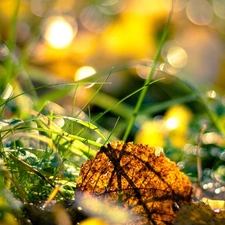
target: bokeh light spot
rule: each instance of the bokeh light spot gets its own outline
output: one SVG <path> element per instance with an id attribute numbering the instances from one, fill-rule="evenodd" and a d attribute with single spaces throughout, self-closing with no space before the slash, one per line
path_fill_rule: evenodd
<path id="1" fill-rule="evenodd" d="M 174 12 L 178 12 L 182 10 L 185 6 L 186 4 L 186 0 L 176 0 L 175 2 L 174 0 L 173 10 Z M 172 1 L 164 0 L 160 0 L 161 6 L 167 10 L 169 11 L 170 9 L 171 11 Z"/>
<path id="2" fill-rule="evenodd" d="M 149 75 L 151 68 L 143 65 L 138 64 L 136 67 L 137 74 L 142 78 L 144 79 L 148 79 L 147 78 Z"/>
<path id="3" fill-rule="evenodd" d="M 4 60 L 8 55 L 9 54 L 9 50 L 5 44 L 1 44 L 0 47 L 0 60 Z"/>
<path id="4" fill-rule="evenodd" d="M 208 25 L 212 22 L 213 18 L 213 9 L 211 5 L 208 1 L 204 0 L 191 0 L 187 5 L 186 10 L 187 18 L 188 16 L 189 20 L 195 24 L 200 25 Z"/>
<path id="5" fill-rule="evenodd" d="M 181 170 L 185 168 L 185 162 L 183 161 L 181 161 L 177 163 L 177 165 L 179 168 Z"/>
<path id="6" fill-rule="evenodd" d="M 176 68 L 182 68 L 186 65 L 188 60 L 188 56 L 186 52 L 183 48 L 177 46 L 175 47 L 171 47 L 168 52 L 167 57 L 168 62 L 172 65 L 171 66 L 175 67 Z"/>
<path id="7" fill-rule="evenodd" d="M 218 189 L 215 189 L 215 194 L 219 194 L 220 192 L 220 188 L 216 188 Z M 219 212 L 217 210 L 219 209 L 215 209 L 214 212 Z"/>
<path id="8" fill-rule="evenodd" d="M 69 45 L 73 39 L 77 32 L 77 24 L 74 22 L 73 26 L 71 25 L 69 21 L 61 17 L 52 17 L 48 19 L 47 18 L 45 30 L 44 37 L 51 46 L 55 48 L 63 48 Z"/>
<path id="9" fill-rule="evenodd" d="M 80 68 L 79 68 L 76 73 L 75 76 L 75 80 L 78 81 L 76 80 L 81 80 L 90 76 L 96 73 L 96 71 L 93 67 L 89 66 L 84 66 Z"/>
<path id="10" fill-rule="evenodd" d="M 62 118 L 55 118 L 54 121 L 55 124 L 56 122 L 57 126 L 59 126 L 61 129 L 65 124 L 65 120 Z"/>
<path id="11" fill-rule="evenodd" d="M 30 6 L 32 13 L 36 15 L 37 16 L 42 17 L 47 7 L 46 7 L 47 5 L 45 0 L 31 0 L 30 2 Z"/>
<path id="12" fill-rule="evenodd" d="M 176 126 L 177 128 L 179 124 L 178 123 L 178 119 L 175 117 L 170 117 L 166 122 L 166 126 L 168 129 L 172 129 L 171 130 L 176 128 Z"/>
<path id="13" fill-rule="evenodd" d="M 219 166 L 217 171 L 221 176 L 225 176 L 225 166 L 224 165 L 220 165 L 222 166 Z"/>
<path id="14" fill-rule="evenodd" d="M 207 92 L 207 96 L 210 98 L 215 99 L 217 95 L 216 91 L 215 90 L 211 90 Z"/>
<path id="15" fill-rule="evenodd" d="M 212 132 L 208 133 L 207 133 L 203 135 L 202 140 L 204 144 L 212 144 L 216 142 L 216 136 L 217 138 L 216 133 Z"/>
<path id="16" fill-rule="evenodd" d="M 80 15 L 80 20 L 83 26 L 87 29 L 93 32 L 99 32 L 104 26 L 106 21 L 106 17 L 105 16 L 96 5 L 90 5 L 83 9 Z"/>
<path id="17" fill-rule="evenodd" d="M 159 157 L 161 154 L 162 153 L 164 152 L 162 147 L 158 146 L 156 146 L 155 149 L 155 156 Z"/>
<path id="18" fill-rule="evenodd" d="M 220 155 L 220 159 L 224 161 L 225 161 L 225 152 L 224 152 Z"/>
<path id="19" fill-rule="evenodd" d="M 225 19 L 225 1 L 223 0 L 213 0 L 213 6 L 215 14 L 219 17 L 223 19 Z"/>
<path id="20" fill-rule="evenodd" d="M 11 84 L 8 83 L 6 87 L 1 96 L 3 100 L 4 99 L 5 100 L 12 96 L 13 92 L 13 88 Z"/>
<path id="21" fill-rule="evenodd" d="M 99 4 L 99 9 L 104 13 L 110 15 L 114 15 L 119 13 L 124 10 L 124 9 L 126 5 L 126 1 L 120 0 L 106 0 L 102 2 L 100 6 Z"/>

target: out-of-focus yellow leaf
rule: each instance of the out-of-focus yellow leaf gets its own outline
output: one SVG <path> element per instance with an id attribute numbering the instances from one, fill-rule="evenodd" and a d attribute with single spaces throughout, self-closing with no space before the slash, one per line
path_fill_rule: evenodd
<path id="1" fill-rule="evenodd" d="M 68 214 L 63 206 L 59 204 L 55 204 L 53 208 L 54 220 L 55 218 L 56 225 L 72 225 L 72 222 Z"/>
<path id="2" fill-rule="evenodd" d="M 13 15 L 15 10 L 16 2 L 18 1 L 12 0 L 1 0 L 0 4 L 1 18 L 5 17 L 8 18 L 12 18 Z M 27 11 L 28 11 L 28 6 L 25 2 L 21 1 L 20 0 L 19 11 L 19 15 L 21 16 L 25 16 Z"/>
<path id="3" fill-rule="evenodd" d="M 137 134 L 136 137 L 135 142 L 138 143 L 147 144 L 154 147 L 158 146 L 163 147 L 165 146 L 165 141 L 164 126 L 164 121 L 162 120 L 156 120 L 152 121 L 148 121 L 144 122 Z"/>
<path id="4" fill-rule="evenodd" d="M 3 215 L 1 220 L 0 221 L 0 225 L 18 225 L 18 224 L 15 218 L 11 213 L 5 212 Z"/>
<path id="5" fill-rule="evenodd" d="M 203 203 L 199 202 L 201 203 L 186 203 L 186 204 L 182 206 L 177 215 L 177 217 L 174 223 L 174 225 L 221 225 L 225 224 L 225 212 L 215 212 L 208 206 Z"/>
<path id="6" fill-rule="evenodd" d="M 225 201 L 223 200 L 214 200 L 206 198 L 202 198 L 201 200 L 207 205 L 209 205 L 212 210 L 218 210 L 216 209 L 221 210 L 225 210 Z"/>
<path id="7" fill-rule="evenodd" d="M 190 121 L 193 115 L 190 109 L 183 105 L 176 105 L 169 108 L 164 117 L 168 127 L 169 128 L 176 130 L 178 132 L 186 132 L 188 129 L 188 124 Z M 172 124 L 169 124 L 170 123 Z"/>
<path id="8" fill-rule="evenodd" d="M 106 51 L 112 55 L 122 57 L 130 58 L 135 59 L 139 59 L 143 57 L 150 57 L 154 54 L 157 44 L 157 29 L 163 24 L 162 20 L 167 18 L 168 12 L 162 8 L 160 2 L 151 3 L 145 0 L 139 1 L 130 1 L 126 8 L 121 14 L 119 19 L 111 25 L 106 28 L 102 36 L 101 43 Z"/>
<path id="9" fill-rule="evenodd" d="M 178 148 L 182 148 L 186 143 L 187 141 L 188 131 L 188 127 L 193 115 L 189 108 L 186 107 L 182 105 L 177 105 L 169 108 L 165 114 L 164 118 L 160 120 L 155 120 L 144 122 L 136 136 L 135 142 L 139 143 L 148 144 L 155 147 L 157 146 L 164 147 L 166 143 L 166 139 L 169 139 L 174 146 Z"/>
<path id="10" fill-rule="evenodd" d="M 90 218 L 88 219 L 87 219 L 81 222 L 80 225 L 108 225 L 108 223 L 107 223 L 101 219 L 97 218 Z"/>
<path id="11" fill-rule="evenodd" d="M 150 52 L 151 48 L 155 48 L 154 40 L 151 36 L 152 30 L 150 33 L 151 25 L 147 17 L 142 15 L 127 14 L 122 17 L 120 21 L 107 28 L 103 35 L 102 39 L 102 43 L 106 46 L 106 50 L 112 54 L 132 57 L 138 58 L 142 57 L 146 57 Z"/>
<path id="12" fill-rule="evenodd" d="M 190 109 L 183 105 L 176 105 L 169 108 L 164 117 L 166 125 L 166 129 L 168 130 L 168 137 L 174 146 L 181 148 L 186 144 L 188 132 L 189 124 L 193 116 L 192 111 L 191 113 Z"/>

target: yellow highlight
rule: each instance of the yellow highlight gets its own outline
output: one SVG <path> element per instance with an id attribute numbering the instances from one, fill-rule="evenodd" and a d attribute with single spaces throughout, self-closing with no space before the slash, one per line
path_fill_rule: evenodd
<path id="1" fill-rule="evenodd" d="M 75 80 L 78 81 L 76 80 L 81 80 L 90 76 L 96 73 L 96 70 L 92 67 L 88 66 L 84 66 L 80 68 L 79 68 L 76 73 L 75 76 Z"/>
<path id="2" fill-rule="evenodd" d="M 205 203 L 207 205 L 209 205 L 212 210 L 217 210 L 215 209 L 224 210 L 225 208 L 225 201 L 223 200 L 214 200 L 206 198 L 202 198 L 202 199 L 201 201 Z"/>
<path id="3" fill-rule="evenodd" d="M 161 147 L 165 147 L 166 143 L 166 139 L 170 140 L 170 141 L 175 147 L 179 148 L 183 148 L 187 140 L 188 125 L 192 117 L 192 112 L 186 107 L 182 105 L 176 105 L 169 108 L 164 116 L 161 120 L 157 120 L 149 121 L 144 122 L 136 136 L 135 142 L 139 143 L 148 144 L 151 146 L 155 147 L 159 146 Z"/>
<path id="4" fill-rule="evenodd" d="M 135 142 L 137 143 L 148 144 L 151 146 L 156 147 L 158 146 L 163 147 L 165 146 L 164 134 L 163 129 L 163 122 L 162 120 L 159 120 L 155 121 L 148 121 L 144 122 L 144 123 L 138 133 L 137 133 Z"/>
<path id="5" fill-rule="evenodd" d="M 57 48 L 63 48 L 69 45 L 72 41 L 77 32 L 77 27 L 76 23 L 72 28 L 72 25 L 65 19 L 61 17 L 52 17 L 47 20 L 46 25 L 44 36 L 44 37 L 46 40 L 52 47 Z"/>
<path id="6" fill-rule="evenodd" d="M 188 126 L 190 121 L 192 117 L 193 116 L 191 111 L 186 107 L 183 105 L 176 105 L 169 108 L 164 117 L 164 118 L 166 122 L 166 127 L 168 130 L 168 137 L 173 144 L 175 146 L 179 148 L 183 148 L 186 142 L 187 138 Z"/>
<path id="7" fill-rule="evenodd" d="M 169 108 L 169 109 L 166 113 L 164 117 L 164 118 L 166 121 L 167 128 L 171 128 L 175 129 L 175 128 L 180 131 L 187 131 L 188 129 L 187 125 L 190 121 L 192 117 L 192 112 L 186 107 L 182 105 L 176 105 Z"/>
<path id="8" fill-rule="evenodd" d="M 177 118 L 175 117 L 170 117 L 166 122 L 166 126 L 167 128 L 172 130 L 173 129 L 177 128 L 177 127 L 179 124 L 179 122 Z"/>
<path id="9" fill-rule="evenodd" d="M 90 218 L 88 219 L 87 219 L 81 222 L 80 225 L 107 225 L 109 224 L 105 222 L 101 219 L 97 218 Z"/>
<path id="10" fill-rule="evenodd" d="M 175 67 L 176 68 L 182 68 L 187 64 L 188 60 L 188 55 L 184 49 L 180 47 L 176 46 L 177 47 L 171 47 L 168 52 L 167 57 L 167 59 L 171 66 Z"/>

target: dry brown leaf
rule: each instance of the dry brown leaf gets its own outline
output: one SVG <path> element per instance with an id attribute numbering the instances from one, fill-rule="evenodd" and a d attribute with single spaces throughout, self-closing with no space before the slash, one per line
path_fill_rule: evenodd
<path id="1" fill-rule="evenodd" d="M 179 171 L 178 167 L 161 153 L 157 156 L 155 149 L 147 145 L 128 143 L 124 143 L 120 141 L 102 147 L 95 157 L 84 164 L 81 169 L 77 182 L 77 186 L 75 195 L 78 200 L 81 193 L 87 196 L 90 194 L 101 199 L 104 202 L 120 203 L 125 209 L 130 211 L 133 215 L 138 215 L 135 221 L 132 217 L 132 221 L 120 222 L 126 224 L 143 224 L 160 225 L 171 224 L 175 219 L 177 211 L 177 207 L 183 203 L 191 201 L 192 188 L 189 180 L 186 175 Z M 90 207 L 95 207 L 90 205 Z"/>

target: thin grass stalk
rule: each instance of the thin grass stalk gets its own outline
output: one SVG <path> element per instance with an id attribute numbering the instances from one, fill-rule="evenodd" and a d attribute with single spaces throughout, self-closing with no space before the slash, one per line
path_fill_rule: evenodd
<path id="1" fill-rule="evenodd" d="M 143 101 L 147 92 L 148 88 L 149 85 L 151 81 L 156 68 L 157 63 L 160 57 L 161 50 L 166 39 L 168 33 L 172 15 L 173 11 L 173 0 L 172 0 L 172 4 L 170 12 L 168 18 L 167 23 L 164 30 L 162 37 L 160 41 L 159 47 L 157 51 L 153 62 L 152 67 L 148 76 L 144 84 L 144 87 L 141 92 L 136 105 L 134 109 L 133 114 L 130 120 L 129 121 L 127 128 L 123 137 L 123 140 L 125 143 L 130 133 L 137 116 L 141 107 Z"/>
<path id="2" fill-rule="evenodd" d="M 126 96 L 119 101 L 114 104 L 113 106 L 109 107 L 103 112 L 98 114 L 92 121 L 93 123 L 100 119 L 102 117 L 107 113 L 110 111 L 111 111 L 116 107 L 127 99 L 134 95 L 135 94 L 139 92 L 145 88 L 145 86 L 142 87 L 136 90 L 130 94 Z M 148 86 L 159 81 L 164 79 L 165 78 L 161 78 L 159 79 L 158 79 L 149 83 Z M 119 114 L 120 117 L 123 114 Z M 128 116 L 127 117 L 124 116 L 126 119 Z"/>

